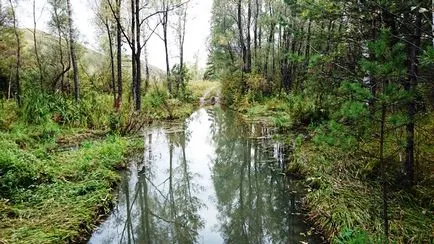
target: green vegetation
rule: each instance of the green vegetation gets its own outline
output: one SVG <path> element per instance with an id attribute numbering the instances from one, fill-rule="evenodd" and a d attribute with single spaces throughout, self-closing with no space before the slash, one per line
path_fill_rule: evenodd
<path id="1" fill-rule="evenodd" d="M 49 25 L 51 33 L 18 29 L 16 23 L 19 16 L 15 15 L 17 1 L 9 1 L 6 7 L 0 2 L 0 102 L 0 243 L 51 243 L 84 242 L 102 219 L 111 209 L 115 200 L 114 190 L 120 180 L 119 171 L 126 168 L 129 159 L 143 149 L 143 139 L 134 137 L 145 125 L 156 120 L 184 119 L 190 115 L 196 107 L 202 91 L 194 86 L 190 88 L 182 87 L 175 93 L 169 93 L 161 71 L 149 65 L 139 66 L 146 75 L 145 84 L 138 83 L 139 76 L 134 77 L 129 70 L 136 64 L 122 65 L 122 61 L 130 59 L 120 52 L 118 62 L 113 62 L 114 52 L 109 55 L 105 53 L 109 49 L 104 39 L 101 44 L 103 52 L 96 52 L 76 43 L 74 29 L 70 17 L 70 1 L 50 0 L 48 6 L 52 14 Z M 181 78 L 184 84 L 190 83 L 189 72 L 184 66 L 182 74 L 176 74 L 176 84 Z M 115 70 L 115 63 L 120 69 Z"/>
<path id="2" fill-rule="evenodd" d="M 287 174 L 302 178 L 310 188 L 304 202 L 312 223 L 333 243 L 429 243 L 433 241 L 434 214 L 433 149 L 434 108 L 432 75 L 434 67 L 431 10 L 431 1 L 346 1 L 336 0 L 314 1 L 242 1 L 214 0 L 213 11 L 210 57 L 206 76 L 222 81 L 222 100 L 232 108 L 241 112 L 250 119 L 263 121 L 278 127 L 288 135 L 288 144 L 294 146 Z"/>
<path id="3" fill-rule="evenodd" d="M 22 131 L 18 132 L 13 131 L 9 134 L 2 133 L 0 141 L 2 148 L 0 156 L 0 162 L 2 170 L 2 178 L 0 182 L 1 193 L 0 214 L 1 221 L 0 228 L 0 235 L 4 243 L 54 243 L 72 241 L 80 241 L 80 238 L 85 238 L 104 214 L 108 212 L 113 201 L 113 188 L 119 180 L 116 170 L 125 167 L 125 161 L 129 153 L 136 149 L 142 147 L 140 140 L 130 140 L 116 136 L 104 136 L 98 141 L 83 140 L 76 148 L 72 148 L 65 151 L 57 151 L 55 139 L 64 136 L 57 131 L 58 136 L 47 136 L 47 131 L 40 134 L 38 139 L 23 136 Z M 13 142 L 13 139 L 27 142 L 26 150 L 21 148 L 24 144 L 19 145 Z M 31 129 L 37 131 L 43 129 L 40 127 Z M 81 134 L 76 134 L 72 137 L 76 138 Z"/>
<path id="4" fill-rule="evenodd" d="M 193 103 L 184 103 L 162 96 L 156 88 L 143 97 L 143 112 L 136 115 L 136 120 L 126 108 L 122 113 L 114 113 L 109 96 L 96 93 L 87 93 L 79 104 L 61 95 L 27 93 L 20 108 L 12 101 L 1 101 L 0 128 L 0 193 L 0 234 L 2 242 L 9 243 L 49 242 L 53 243 L 85 240 L 99 220 L 109 211 L 114 199 L 113 190 L 119 181 L 118 170 L 125 168 L 127 158 L 143 147 L 143 140 L 128 135 L 140 129 L 142 125 L 156 119 L 167 119 L 184 118 L 192 112 L 195 106 Z M 121 137 L 122 133 L 128 137 Z M 171 106 L 169 111 L 166 106 Z"/>

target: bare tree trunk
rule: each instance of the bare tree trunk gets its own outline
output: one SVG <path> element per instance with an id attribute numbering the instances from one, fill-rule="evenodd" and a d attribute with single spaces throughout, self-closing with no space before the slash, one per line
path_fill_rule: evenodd
<path id="1" fill-rule="evenodd" d="M 42 65 L 41 62 L 38 51 L 37 42 L 37 38 L 36 34 L 37 29 L 36 14 L 36 9 L 35 5 L 36 0 L 33 0 L 33 22 L 34 26 L 33 31 L 33 38 L 35 55 L 39 71 L 40 77 L 39 76 L 40 86 L 41 90 L 43 90 L 43 82 L 44 78 Z"/>
<path id="2" fill-rule="evenodd" d="M 149 64 L 148 57 L 147 47 L 145 44 L 144 48 L 145 58 L 145 92 L 147 92 L 149 88 L 150 76 Z"/>
<path id="3" fill-rule="evenodd" d="M 141 42 L 140 19 L 140 0 L 135 0 L 135 7 L 136 27 L 136 41 L 137 45 L 136 58 L 136 87 L 136 103 L 135 107 L 136 111 L 140 111 L 141 107 L 141 49 L 142 51 Z"/>
<path id="4" fill-rule="evenodd" d="M 290 92 L 289 91 L 291 87 L 291 70 L 288 58 L 286 55 L 281 55 L 280 70 L 281 68 L 281 78 L 282 82 L 281 87 L 283 87 L 285 91 L 286 92 Z M 283 33 L 281 46 L 281 50 L 283 54 L 287 53 L 291 50 L 289 50 L 290 40 L 290 35 L 289 31 L 290 31 L 288 27 L 284 27 L 283 29 Z M 292 45 L 294 48 L 295 44 L 295 42 L 293 39 L 292 41 Z M 294 50 L 292 50 L 292 53 L 294 53 Z"/>
<path id="5" fill-rule="evenodd" d="M 311 47 L 311 31 L 312 21 L 309 19 L 307 35 L 307 39 L 305 53 L 305 58 L 306 62 L 305 66 L 307 67 L 308 63 L 309 63 Z"/>
<path id="6" fill-rule="evenodd" d="M 247 56 L 246 54 L 247 52 L 246 47 L 244 41 L 243 29 L 242 22 L 242 0 L 238 0 L 237 7 L 237 24 L 239 33 L 239 37 L 240 47 L 242 53 L 243 67 L 243 72 L 246 72 L 247 70 L 247 64 L 246 60 Z"/>
<path id="7" fill-rule="evenodd" d="M 256 67 L 257 69 L 258 65 L 258 59 L 259 61 L 258 52 L 258 24 L 260 9 L 259 0 L 255 0 L 256 7 L 255 8 L 254 27 L 254 64 Z"/>
<path id="8" fill-rule="evenodd" d="M 135 19 L 136 19 L 135 12 L 135 0 L 131 0 L 131 44 L 132 58 L 131 56 L 132 64 L 132 76 L 131 93 L 133 104 L 136 100 L 136 88 L 135 90 L 136 84 L 137 75 L 136 56 L 136 41 L 135 37 L 136 29 L 135 31 L 136 26 Z"/>
<path id="9" fill-rule="evenodd" d="M 62 70 L 58 76 L 53 80 L 51 90 L 54 92 L 52 93 L 56 92 L 56 87 L 59 80 L 60 78 L 60 91 L 63 92 L 65 86 L 64 85 L 65 76 L 64 74 L 65 68 L 65 64 L 63 58 L 63 53 L 62 34 L 62 29 L 60 25 L 59 14 L 57 8 L 57 6 L 53 6 L 53 11 L 56 25 L 57 33 L 57 40 L 59 47 L 60 64 L 62 68 Z"/>
<path id="10" fill-rule="evenodd" d="M 264 75 L 269 81 L 269 77 L 270 79 L 268 72 L 269 74 L 268 67 L 269 65 L 270 51 L 273 40 L 275 25 L 276 24 L 272 21 L 270 25 L 270 32 L 267 41 L 266 52 L 264 66 Z M 269 8 L 269 15 L 272 20 L 273 14 L 272 7 L 270 3 Z"/>
<path id="11" fill-rule="evenodd" d="M 185 34 L 186 22 L 187 10 L 187 6 L 183 6 L 185 7 L 181 7 L 180 11 L 179 22 L 179 50 L 180 54 L 179 73 L 179 83 L 177 87 L 177 94 L 179 91 L 179 86 L 183 87 L 184 85 L 184 72 L 183 74 L 184 66 L 184 50 Z"/>
<path id="12" fill-rule="evenodd" d="M 70 50 L 72 62 L 73 69 L 74 85 L 74 92 L 75 100 L 79 102 L 80 96 L 80 83 L 78 75 L 78 67 L 76 53 L 75 48 L 74 33 L 72 15 L 71 0 L 67 0 L 68 23 L 69 25 L 69 40 Z"/>
<path id="13" fill-rule="evenodd" d="M 16 68 L 15 72 L 16 86 L 16 91 L 17 95 L 16 97 L 18 105 L 21 106 L 21 92 L 20 79 L 21 59 L 21 40 L 20 35 L 18 30 L 16 14 L 15 13 L 15 8 L 12 2 L 12 0 L 9 0 L 10 5 L 13 19 L 14 35 L 15 35 L 17 47 L 16 52 Z"/>
<path id="14" fill-rule="evenodd" d="M 116 108 L 118 111 L 122 104 L 123 83 L 122 80 L 122 39 L 121 35 L 122 35 L 121 31 L 122 25 L 121 27 L 120 21 L 116 21 L 116 25 L 117 31 L 116 29 L 117 47 L 117 84 L 118 88 L 117 93 L 118 91 L 117 97 Z M 120 18 L 121 1 L 122 0 L 117 0 L 116 18 Z"/>
<path id="15" fill-rule="evenodd" d="M 9 76 L 8 85 L 8 89 L 7 98 L 8 100 L 11 99 L 11 94 L 12 80 L 13 76 L 12 69 L 12 65 L 10 68 L 11 71 Z"/>
<path id="16" fill-rule="evenodd" d="M 114 56 L 113 45 L 112 36 L 109 24 L 107 18 L 104 22 L 106 29 L 109 42 L 110 61 L 111 69 L 111 81 L 113 97 L 113 105 L 116 109 L 117 100 L 116 91 L 116 89 L 115 73 Z"/>
<path id="17" fill-rule="evenodd" d="M 172 93 L 172 86 L 170 76 L 171 75 L 170 72 L 169 55 L 168 46 L 168 35 L 167 31 L 168 27 L 168 19 L 169 9 L 168 2 L 165 0 L 164 1 L 164 7 L 165 11 L 163 14 L 163 19 L 162 23 L 163 27 L 163 40 L 165 49 L 166 69 L 166 76 L 168 88 L 169 93 Z"/>
<path id="18" fill-rule="evenodd" d="M 248 3 L 248 8 L 247 27 L 247 31 L 246 36 L 247 34 L 246 41 L 247 41 L 246 48 L 246 72 L 250 73 L 251 71 L 252 60 L 251 43 L 251 19 L 252 15 L 251 6 L 251 0 L 249 0 Z"/>

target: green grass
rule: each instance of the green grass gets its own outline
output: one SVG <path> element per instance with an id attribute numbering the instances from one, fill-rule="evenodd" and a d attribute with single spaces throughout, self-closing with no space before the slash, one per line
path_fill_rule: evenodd
<path id="1" fill-rule="evenodd" d="M 139 139 L 123 138 L 113 135 L 104 137 L 97 141 L 83 139 L 79 144 L 79 148 L 74 150 L 60 152 L 50 151 L 58 138 L 72 136 L 74 130 L 58 131 L 54 136 L 43 139 L 34 139 L 27 130 L 22 134 L 15 131 L 0 134 L 0 145 L 3 149 L 0 153 L 0 165 L 2 176 L 0 182 L 1 194 L 0 199 L 0 242 L 9 243 L 55 243 L 81 240 L 87 236 L 102 216 L 108 212 L 113 201 L 113 190 L 119 180 L 118 170 L 125 167 L 128 156 L 143 146 Z M 24 144 L 15 143 L 14 140 L 24 141 Z"/>
<path id="2" fill-rule="evenodd" d="M 331 146 L 317 145 L 311 141 L 306 141 L 294 151 L 294 161 L 289 164 L 289 172 L 303 177 L 310 190 L 304 199 L 304 203 L 309 213 L 309 217 L 312 223 L 319 228 L 332 243 L 382 243 L 383 234 L 382 205 L 381 188 L 378 182 L 363 176 L 363 166 L 369 164 L 368 159 L 359 158 Z M 389 202 L 390 236 L 391 243 L 428 243 L 433 240 L 433 219 L 432 186 L 421 183 L 415 187 L 413 192 L 391 189 Z"/>

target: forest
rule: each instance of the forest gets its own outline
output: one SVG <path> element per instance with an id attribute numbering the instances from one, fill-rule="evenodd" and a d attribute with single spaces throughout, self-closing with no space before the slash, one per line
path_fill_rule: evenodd
<path id="1" fill-rule="evenodd" d="M 188 168 L 197 167 L 188 153 L 189 143 L 194 144 L 195 131 L 206 133 L 216 145 L 212 160 L 211 179 L 222 223 L 220 229 L 225 243 L 299 242 L 299 236 L 312 236 L 311 229 L 325 243 L 430 243 L 434 241 L 434 114 L 434 2 L 425 0 L 392 1 L 370 0 L 212 0 L 210 12 L 207 62 L 203 68 L 187 59 L 186 40 L 195 30 L 188 30 L 196 20 L 190 16 L 198 0 L 87 0 L 97 35 L 97 50 L 82 41 L 74 13 L 78 8 L 78 0 L 46 0 L 47 29 L 42 32 L 37 0 L 0 0 L 0 243 L 99 243 L 95 231 L 124 199 L 116 194 L 116 189 L 128 187 L 120 172 L 131 171 L 132 159 L 142 156 L 142 162 L 153 162 L 152 139 L 168 146 L 168 151 L 157 146 L 162 159 L 170 161 L 167 193 L 151 180 L 154 172 L 132 167 L 138 172 L 138 188 L 133 190 L 144 208 L 138 214 L 145 227 L 135 231 L 130 210 L 130 191 L 126 193 L 127 217 L 119 243 L 144 242 L 196 243 L 207 223 L 201 221 L 199 191 Z M 286 157 L 277 162 L 284 176 L 302 186 L 301 220 L 312 228 L 296 234 L 288 222 L 297 222 L 292 215 L 286 219 L 273 211 L 277 201 L 282 212 L 294 208 L 296 191 L 287 191 L 286 180 L 271 178 L 272 183 L 267 183 L 267 168 L 257 163 L 261 158 Z M 163 48 L 159 55 L 164 61 L 164 68 L 156 67 L 152 58 L 153 40 L 157 40 Z M 248 215 L 260 210 L 271 212 L 269 221 Z M 154 197 L 142 196 L 143 187 L 155 188 Z M 32 17 L 32 28 L 20 24 L 24 17 Z M 174 170 L 175 154 L 181 159 L 181 167 Z M 184 175 L 179 186 L 173 181 L 176 174 Z M 153 126 L 161 126 L 167 140 Z M 196 154 L 201 154 L 203 145 L 197 145 Z M 31 15 L 20 11 L 25 4 Z M 168 201 L 171 205 L 167 211 L 163 207 Z M 249 191 L 244 191 L 243 183 L 249 185 Z M 214 109 L 215 102 L 224 112 Z M 126 228 L 128 240 L 122 239 Z M 240 192 L 236 198 L 231 190 Z M 153 207 L 162 213 L 152 212 Z M 260 224 L 268 221 L 274 225 Z"/>
<path id="2" fill-rule="evenodd" d="M 330 237 L 355 238 L 356 243 L 382 242 L 419 243 L 432 241 L 433 175 L 433 118 L 434 92 L 433 73 L 434 35 L 432 5 L 431 1 L 370 1 L 304 0 L 298 1 L 248 0 L 229 1 L 215 0 L 213 8 L 209 63 L 205 77 L 222 81 L 222 98 L 226 103 L 254 118 L 268 118 L 275 124 L 299 135 L 296 140 L 296 152 L 292 163 L 287 167 L 290 173 L 304 176 L 315 190 L 307 195 L 305 201 L 310 213 L 310 219 Z"/>

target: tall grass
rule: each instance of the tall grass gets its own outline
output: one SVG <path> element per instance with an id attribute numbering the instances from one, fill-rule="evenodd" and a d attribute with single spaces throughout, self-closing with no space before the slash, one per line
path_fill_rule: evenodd
<path id="1" fill-rule="evenodd" d="M 94 92 L 89 92 L 84 95 L 79 103 L 75 102 L 73 99 L 57 94 L 50 94 L 37 91 L 32 92 L 27 92 L 23 99 L 23 106 L 19 109 L 21 119 L 25 122 L 31 124 L 45 124 L 51 120 L 57 122 L 58 124 L 76 127 L 97 128 L 106 128 L 109 124 L 109 117 L 113 110 L 111 96 Z"/>

